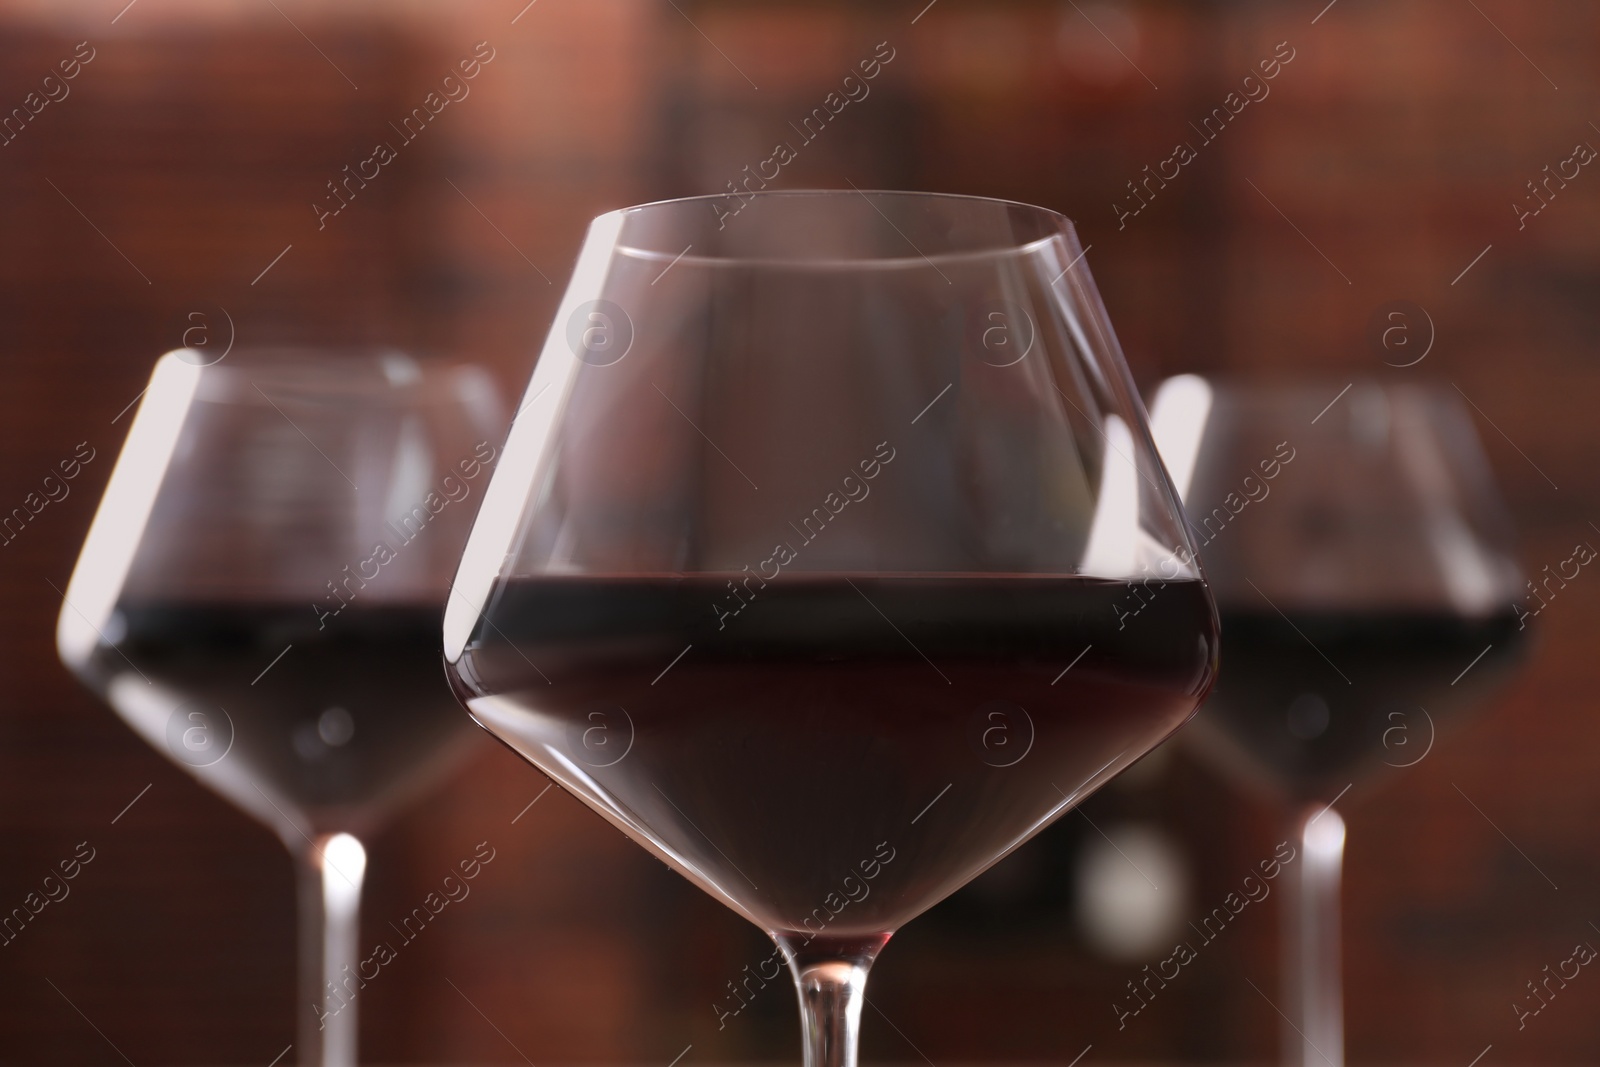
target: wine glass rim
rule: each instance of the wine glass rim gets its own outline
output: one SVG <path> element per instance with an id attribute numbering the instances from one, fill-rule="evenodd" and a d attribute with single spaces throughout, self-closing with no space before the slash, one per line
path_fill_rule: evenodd
<path id="1" fill-rule="evenodd" d="M 1348 396 L 1381 396 L 1386 399 L 1419 402 L 1432 407 L 1444 405 L 1465 410 L 1466 396 L 1444 377 L 1424 376 L 1404 381 L 1386 381 L 1375 375 L 1364 374 L 1342 380 L 1337 376 L 1320 374 L 1303 377 L 1260 377 L 1242 374 L 1206 374 L 1177 375 L 1172 378 L 1197 377 L 1204 381 L 1215 396 L 1234 404 L 1257 405 L 1302 402 L 1320 408 L 1333 399 L 1343 400 Z"/>
<path id="2" fill-rule="evenodd" d="M 418 358 L 394 346 L 376 345 L 321 346 L 288 344 L 240 346 L 232 352 L 260 362 L 248 363 L 207 355 L 203 350 L 177 349 L 165 353 L 159 362 L 180 361 L 190 365 L 213 385 L 204 388 L 204 399 L 211 403 L 268 404 L 275 398 L 262 390 L 264 386 L 306 399 L 335 400 L 358 396 L 380 403 L 386 398 L 405 403 L 455 403 L 462 388 L 474 388 L 486 380 L 487 372 L 481 365 L 461 361 Z M 216 388 L 224 382 L 245 387 L 240 389 Z"/>
<path id="3" fill-rule="evenodd" d="M 1076 226 L 1069 217 L 1052 209 L 1020 201 L 969 194 L 911 190 L 849 188 L 845 189 L 818 188 L 708 194 L 665 199 L 619 208 L 596 217 L 595 223 L 610 219 L 618 222 L 630 215 L 696 203 L 710 204 L 732 198 L 740 201 L 800 198 L 847 200 L 877 196 L 912 199 L 927 202 L 951 202 L 989 205 L 1028 212 L 1048 224 L 1049 232 L 1025 242 L 969 250 L 926 253 L 919 249 L 912 256 L 804 258 L 776 255 L 757 256 L 712 254 L 689 254 L 690 250 L 672 251 L 619 243 L 615 251 L 638 259 L 690 264 L 695 266 L 776 267 L 807 269 L 848 267 L 855 270 L 886 269 L 997 259 L 1031 254 L 1065 234 L 1077 242 Z"/>
<path id="4" fill-rule="evenodd" d="M 1264 376 L 1237 372 L 1213 373 L 1186 372 L 1172 377 L 1196 377 L 1202 379 L 1212 388 L 1240 394 L 1264 394 L 1283 395 L 1304 393 L 1318 395 L 1331 388 L 1335 394 L 1346 388 L 1376 390 L 1387 393 L 1419 391 L 1424 392 L 1453 392 L 1449 380 L 1441 376 L 1423 376 L 1403 381 L 1386 380 L 1377 375 L 1364 373 L 1355 376 L 1320 373 L 1301 375 Z"/>

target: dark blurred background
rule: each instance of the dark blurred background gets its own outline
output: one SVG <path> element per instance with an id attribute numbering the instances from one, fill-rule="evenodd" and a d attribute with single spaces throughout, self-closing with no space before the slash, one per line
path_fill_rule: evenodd
<path id="1" fill-rule="evenodd" d="M 77 479 L 0 547 L 0 911 L 10 911 L 85 840 L 95 859 L 0 955 L 0 1062 L 267 1063 L 292 1040 L 293 891 L 289 861 L 275 838 L 149 748 L 57 664 L 52 626 L 72 563 L 154 358 L 184 342 L 377 342 L 491 365 L 509 390 L 523 386 L 590 216 L 632 202 L 726 190 L 885 41 L 894 59 L 772 185 L 923 188 L 1036 201 L 1072 216 L 1140 385 L 1183 371 L 1326 382 L 1330 398 L 1356 377 L 1453 383 L 1466 395 L 1519 526 L 1529 574 L 1600 541 L 1594 343 L 1600 311 L 1600 174 L 1528 188 L 1600 137 L 1600 6 L 1583 0 L 1296 0 L 1292 2 L 535 0 L 315 4 L 305 0 L 8 0 L 0 20 L 0 513 L 22 504 L 62 459 L 94 453 Z M 768 954 L 761 935 L 565 797 L 523 764 L 487 743 L 468 770 L 372 840 L 365 942 L 409 910 L 484 839 L 498 852 L 475 885 L 361 995 L 363 1057 L 372 1062 L 701 1062 L 793 1059 L 798 1035 L 792 993 L 776 982 L 718 1028 L 731 983 Z M 1600 1052 L 1600 977 L 1581 974 L 1520 1031 L 1511 1005 L 1586 938 L 1600 944 L 1600 776 L 1596 776 L 1600 578 L 1583 573 L 1548 606 L 1528 665 L 1491 707 L 1408 770 L 1383 769 L 1340 803 L 1350 827 L 1345 932 L 1350 1059 L 1447 1063 L 1586 1060 Z M 1172 745 L 895 940 L 874 973 L 863 1050 L 869 1061 L 1051 1060 L 1247 1060 L 1276 1057 L 1277 903 L 1254 904 L 1121 1031 L 1111 1004 L 1284 839 L 1275 810 L 1195 763 Z M 480 74 L 334 216 L 328 184 L 358 165 L 482 41 Z M 1211 141 L 1197 127 L 1273 57 L 1278 73 Z M 1084 936 L 1108 898 L 1124 902 L 1132 932 L 1119 940 Z M 1160 873 L 1156 893 L 1106 858 L 1108 837 Z M 1384 347 L 1373 324 L 1403 299 L 1411 347 Z M 1174 179 L 1147 182 L 1182 141 L 1197 149 Z"/>

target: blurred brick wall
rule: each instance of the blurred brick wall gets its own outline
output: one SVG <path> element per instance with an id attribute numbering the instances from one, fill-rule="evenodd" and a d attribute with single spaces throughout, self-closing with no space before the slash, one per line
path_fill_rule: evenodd
<path id="1" fill-rule="evenodd" d="M 589 216 L 627 202 L 723 190 L 884 41 L 896 56 L 775 184 L 943 189 L 1041 202 L 1076 218 L 1096 277 L 1141 384 L 1184 370 L 1325 381 L 1330 398 L 1355 376 L 1453 382 L 1479 407 L 1479 429 L 1521 526 L 1528 570 L 1563 559 L 1600 518 L 1593 417 L 1600 180 L 1586 169 L 1520 230 L 1511 204 L 1594 130 L 1600 11 L 1580 0 L 1253 2 L 750 3 L 626 0 L 317 5 L 157 0 L 56 6 L 38 1 L 0 7 L 0 106 L 12 107 L 84 38 L 97 56 L 0 156 L 0 507 L 17 502 L 83 439 L 99 458 L 1 554 L 0 903 L 9 908 L 82 839 L 100 850 L 72 890 L 0 954 L 0 1062 L 106 1062 L 108 1038 L 134 1062 L 267 1062 L 290 1041 L 292 914 L 288 860 L 273 840 L 147 748 L 57 666 L 50 637 L 58 596 L 128 420 L 112 423 L 196 312 L 227 308 L 243 342 L 385 342 L 486 361 L 520 390 Z M 468 772 L 373 841 L 369 930 L 413 906 L 443 869 L 487 838 L 499 853 L 467 901 L 371 988 L 361 1010 L 369 1061 L 668 1061 L 792 1060 L 798 1036 L 789 992 L 775 987 L 721 1031 L 712 1007 L 743 965 L 764 956 L 760 936 L 554 790 L 512 825 L 544 780 L 488 744 Z M 1600 807 L 1592 765 L 1600 586 L 1583 577 L 1550 606 L 1532 659 L 1510 691 L 1416 767 L 1373 780 L 1342 803 L 1350 828 L 1346 932 L 1350 1058 L 1467 1063 L 1492 1042 L 1491 1060 L 1576 1061 L 1600 1046 L 1600 980 L 1578 979 L 1520 1033 L 1509 1005 L 1599 917 L 1585 910 L 1600 882 L 1590 838 Z M 869 1060 L 1062 1059 L 1235 1059 L 1272 1058 L 1280 1022 L 1247 980 L 1276 998 L 1276 914 L 1251 912 L 1150 1009 L 1119 1033 L 1111 1007 L 1139 966 L 1098 959 L 1076 931 L 1063 893 L 1024 909 L 992 884 L 907 927 L 876 969 L 865 1026 Z M 1144 784 L 1113 788 L 1086 808 L 1098 824 L 1132 811 L 1165 825 L 1191 864 L 1190 911 L 1205 911 L 1281 839 L 1276 814 L 1178 754 Z M 319 232 L 311 201 L 481 39 L 496 53 L 461 100 Z M 1417 367 L 1370 343 L 1373 313 L 1400 298 L 1425 307 L 1438 338 Z M 1013 882 L 1060 883 L 1089 829 L 1075 814 L 1005 865 Z M 1192 129 L 1283 42 L 1295 56 L 1209 145 Z M 1129 189 L 1182 141 L 1198 151 L 1135 217 Z"/>

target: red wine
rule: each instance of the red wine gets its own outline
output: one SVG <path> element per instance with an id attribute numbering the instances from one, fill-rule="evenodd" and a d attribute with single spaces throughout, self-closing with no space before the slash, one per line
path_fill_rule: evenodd
<path id="1" fill-rule="evenodd" d="M 774 934 L 882 937 L 955 890 L 1165 738 L 1192 714 L 1215 672 L 1216 621 L 1204 584 L 1191 580 L 1149 587 L 1136 599 L 1127 583 L 1066 577 L 802 575 L 733 593 L 727 576 L 584 576 L 519 579 L 500 583 L 451 677 L 478 722 L 680 872 Z"/>
<path id="2" fill-rule="evenodd" d="M 1421 760 L 1431 744 L 1436 724 L 1481 701 L 1502 681 L 1521 653 L 1522 635 L 1512 610 L 1480 617 L 1428 610 L 1352 610 L 1290 611 L 1287 618 L 1272 611 L 1224 609 L 1222 615 L 1228 654 L 1217 684 L 1189 735 L 1233 766 L 1297 796 L 1333 796 L 1379 760 L 1400 768 Z"/>
<path id="3" fill-rule="evenodd" d="M 81 672 L 148 741 L 247 810 L 292 836 L 291 815 L 317 829 L 350 830 L 395 802 L 453 756 L 473 735 L 440 670 L 442 611 L 436 604 L 350 604 L 320 627 L 316 613 L 305 604 L 170 601 L 121 605 L 110 629 L 116 645 L 100 645 Z"/>

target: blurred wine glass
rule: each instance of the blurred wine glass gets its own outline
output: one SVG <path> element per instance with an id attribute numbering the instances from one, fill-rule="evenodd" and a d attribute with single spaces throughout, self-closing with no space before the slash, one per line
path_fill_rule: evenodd
<path id="1" fill-rule="evenodd" d="M 1344 1061 L 1337 899 L 1346 826 L 1333 805 L 1380 767 L 1414 767 L 1432 751 L 1436 729 L 1493 694 L 1520 658 L 1526 632 L 1514 606 L 1524 582 L 1513 554 L 1511 526 L 1464 405 L 1454 392 L 1434 387 L 1356 383 L 1329 404 L 1336 390 L 1215 384 L 1184 375 L 1163 383 L 1152 406 L 1152 431 L 1184 497 L 1189 524 L 1219 605 L 1228 650 L 1217 685 L 1185 739 L 1229 776 L 1266 793 L 1290 811 L 1298 862 L 1290 866 L 1297 892 L 1285 912 L 1286 1062 L 1307 1067 L 1338 1067 Z"/>
<path id="2" fill-rule="evenodd" d="M 1216 619 L 1130 381 L 1070 223 L 1046 209 L 977 198 L 904 193 L 806 192 L 689 199 L 614 212 L 595 220 L 468 545 L 445 621 L 446 653 L 457 690 L 479 722 L 645 848 L 774 938 L 799 987 L 809 1067 L 853 1066 L 867 970 L 892 933 L 1010 852 L 1160 742 L 1192 714 L 1214 671 Z"/>
<path id="3" fill-rule="evenodd" d="M 69 582 L 56 633 L 61 660 L 151 745 L 278 834 L 297 862 L 300 897 L 300 985 L 297 1014 L 301 1063 L 345 1067 L 355 1063 L 358 907 L 366 855 L 360 840 L 397 806 L 449 770 L 473 740 L 439 668 L 439 626 L 452 573 L 504 427 L 501 406 L 488 375 L 473 366 L 431 367 L 397 353 L 238 350 L 216 365 L 185 349 L 158 361 Z"/>

